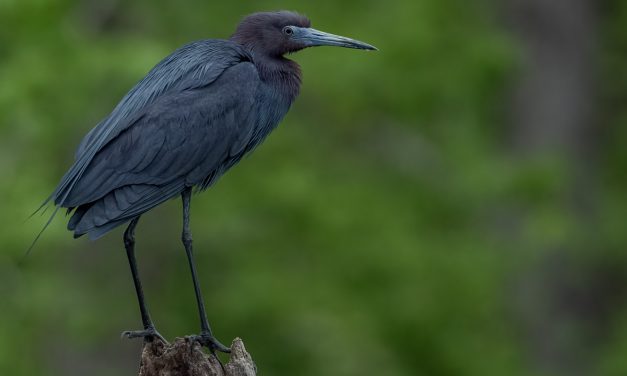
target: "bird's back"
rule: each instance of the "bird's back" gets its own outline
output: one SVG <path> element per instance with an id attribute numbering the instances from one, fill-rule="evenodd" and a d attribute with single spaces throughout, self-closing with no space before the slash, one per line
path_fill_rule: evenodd
<path id="1" fill-rule="evenodd" d="M 209 40 L 190 44 L 179 49 L 155 66 L 122 100 L 110 115 L 89 132 L 78 148 L 75 161 L 50 198 L 58 206 L 75 211 L 67 226 L 77 237 L 87 233 L 92 238 L 97 238 L 119 225 L 180 194 L 186 187 L 195 186 L 204 189 L 263 140 L 288 110 L 291 101 L 279 95 L 261 79 L 251 57 L 241 46 L 229 41 Z"/>

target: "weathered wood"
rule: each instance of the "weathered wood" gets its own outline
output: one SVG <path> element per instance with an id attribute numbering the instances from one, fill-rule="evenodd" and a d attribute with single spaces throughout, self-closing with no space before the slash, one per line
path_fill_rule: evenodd
<path id="1" fill-rule="evenodd" d="M 159 340 L 145 343 L 142 351 L 139 376 L 256 376 L 256 367 L 251 357 L 247 352 L 241 339 L 237 338 L 232 342 L 229 362 L 223 365 L 215 355 L 205 353 L 198 342 L 191 341 L 187 338 L 176 338 L 173 343 L 167 344 Z"/>

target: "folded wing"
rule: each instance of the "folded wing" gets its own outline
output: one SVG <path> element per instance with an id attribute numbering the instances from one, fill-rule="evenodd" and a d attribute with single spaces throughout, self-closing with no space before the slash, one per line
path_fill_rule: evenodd
<path id="1" fill-rule="evenodd" d="M 250 56 L 242 49 L 235 44 L 227 41 L 213 40 L 206 40 L 191 43 L 177 50 L 158 64 L 125 96 L 108 117 L 101 122 L 88 133 L 81 143 L 77 151 L 74 163 L 64 176 L 55 190 L 42 206 L 52 200 L 56 205 L 64 206 L 66 199 L 97 153 L 113 139 L 126 129 L 145 113 L 147 107 L 152 105 L 163 96 L 170 95 L 192 89 L 210 85 L 228 68 L 241 62 L 250 60 Z"/>
<path id="2" fill-rule="evenodd" d="M 166 71 L 172 56 L 158 65 L 137 87 L 133 89 L 111 115 L 88 134 L 78 150 L 75 163 L 65 176 L 51 197 L 55 205 L 76 210 L 67 226 L 78 236 L 89 233 L 91 238 L 97 238 L 113 228 L 179 194 L 186 187 L 198 185 L 203 186 L 222 172 L 245 147 L 254 133 L 255 121 L 250 114 L 255 104 L 255 97 L 260 80 L 254 65 L 246 60 L 246 55 L 236 55 L 237 48 L 232 56 L 226 59 L 223 52 L 218 60 L 213 54 L 204 66 L 195 66 L 186 72 Z M 142 93 L 140 89 L 149 78 L 163 80 L 152 72 L 163 70 L 177 79 L 152 86 L 154 90 Z M 191 58 L 184 53 L 178 55 L 178 59 Z"/>

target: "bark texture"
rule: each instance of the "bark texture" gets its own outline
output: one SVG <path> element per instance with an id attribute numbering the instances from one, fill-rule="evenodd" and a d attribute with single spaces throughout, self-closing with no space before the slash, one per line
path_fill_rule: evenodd
<path id="1" fill-rule="evenodd" d="M 223 365 L 215 355 L 205 353 L 197 342 L 191 341 L 187 338 L 177 338 L 173 343 L 167 344 L 159 340 L 145 343 L 142 351 L 139 376 L 256 376 L 256 367 L 251 357 L 246 350 L 241 339 L 237 338 L 232 342 L 229 362 Z"/>

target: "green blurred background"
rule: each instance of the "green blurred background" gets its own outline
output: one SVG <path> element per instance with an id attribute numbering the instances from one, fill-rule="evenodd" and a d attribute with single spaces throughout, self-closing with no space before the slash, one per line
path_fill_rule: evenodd
<path id="1" fill-rule="evenodd" d="M 50 193 L 71 163 L 80 138 L 159 60 L 184 43 L 202 38 L 227 38 L 243 15 L 259 10 L 290 9 L 309 15 L 315 28 L 368 41 L 381 49 L 377 53 L 331 48 L 310 49 L 293 56 L 305 71 L 302 92 L 288 116 L 264 145 L 193 202 L 192 223 L 201 281 L 213 330 L 224 343 L 241 335 L 263 375 L 609 375 L 627 375 L 627 126 L 627 2 L 619 0 L 525 0 L 267 1 L 231 2 L 143 0 L 0 0 L 0 375 L 136 375 L 140 342 L 119 339 L 120 331 L 140 328 L 140 319 L 119 229 L 99 241 L 73 240 L 59 214 L 22 267 L 18 262 L 48 216 L 27 218 Z M 150 307 L 158 329 L 168 338 L 194 333 L 198 329 L 193 290 L 180 238 L 181 210 L 177 199 L 144 216 L 138 228 L 138 257 Z"/>

